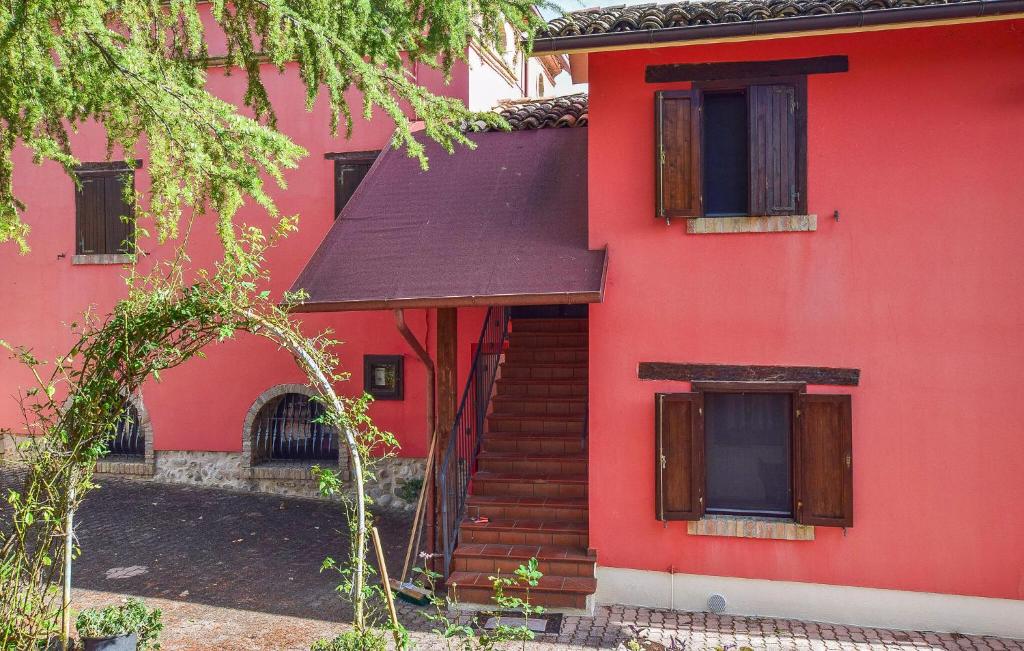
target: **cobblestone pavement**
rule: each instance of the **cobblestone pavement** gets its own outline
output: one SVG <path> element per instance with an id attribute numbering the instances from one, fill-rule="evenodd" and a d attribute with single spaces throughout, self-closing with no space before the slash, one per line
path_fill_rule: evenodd
<path id="1" fill-rule="evenodd" d="M 308 649 L 313 640 L 340 632 L 349 614 L 334 591 L 337 577 L 319 571 L 324 556 L 342 557 L 345 525 L 339 506 L 315 501 L 103 478 L 102 489 L 89 496 L 78 518 L 83 555 L 76 563 L 74 578 L 76 607 L 105 605 L 132 594 L 163 610 L 166 628 L 161 640 L 166 651 L 287 651 Z M 996 638 L 882 630 L 786 620 L 737 617 L 618 606 L 600 607 L 593 618 L 565 616 L 557 634 L 541 636 L 530 649 L 617 649 L 633 638 L 640 641 L 641 648 L 694 651 L 704 649 L 779 649 L 839 651 L 906 651 L 926 649 L 963 649 L 1024 651 L 1024 642 Z M 408 515 L 380 514 L 378 521 L 392 571 L 400 567 L 410 520 Z M 420 608 L 400 602 L 400 618 L 411 630 L 417 649 L 446 649 L 440 639 L 432 634 Z"/>

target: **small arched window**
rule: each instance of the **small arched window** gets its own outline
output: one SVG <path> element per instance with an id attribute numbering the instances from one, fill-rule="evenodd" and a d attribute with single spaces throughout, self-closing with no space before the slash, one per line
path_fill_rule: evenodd
<path id="1" fill-rule="evenodd" d="M 336 428 L 322 423 L 325 410 L 322 404 L 309 396 L 298 393 L 285 393 L 267 402 L 261 407 L 253 423 L 251 435 L 252 439 L 253 463 L 280 461 L 321 461 L 327 463 L 337 463 L 339 451 Z"/>
<path id="2" fill-rule="evenodd" d="M 125 405 L 125 409 L 116 422 L 113 438 L 107 442 L 107 452 L 104 456 L 105 460 L 130 460 L 141 459 L 145 456 L 146 438 L 141 426 L 139 409 L 132 400 L 128 398 Z"/>

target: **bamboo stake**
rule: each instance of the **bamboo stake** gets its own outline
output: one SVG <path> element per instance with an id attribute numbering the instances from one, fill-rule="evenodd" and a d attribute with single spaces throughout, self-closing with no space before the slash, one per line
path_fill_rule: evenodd
<path id="1" fill-rule="evenodd" d="M 371 529 L 371 533 L 378 560 L 381 578 L 385 593 L 390 616 L 392 623 L 395 640 L 397 647 L 401 648 L 401 637 L 399 633 L 400 626 L 390 585 L 390 580 L 387 571 L 386 563 L 379 535 L 377 528 L 374 525 Z"/>
<path id="2" fill-rule="evenodd" d="M 399 583 L 405 582 L 409 569 L 413 549 L 418 537 L 417 533 L 423 513 L 428 484 L 432 480 L 431 476 L 433 470 L 437 437 L 435 433 L 431 440 L 425 471 L 423 483 L 418 497 L 416 511 L 401 575 L 399 577 Z"/>
<path id="3" fill-rule="evenodd" d="M 68 493 L 67 514 L 67 521 L 64 545 L 64 568 L 62 602 L 62 620 L 61 641 L 63 651 L 70 651 L 70 644 L 71 614 L 70 608 L 71 598 L 71 584 L 74 514 L 73 506 L 74 498 L 74 477 L 72 476 Z M 69 473 L 74 473 L 73 469 L 69 469 Z"/>

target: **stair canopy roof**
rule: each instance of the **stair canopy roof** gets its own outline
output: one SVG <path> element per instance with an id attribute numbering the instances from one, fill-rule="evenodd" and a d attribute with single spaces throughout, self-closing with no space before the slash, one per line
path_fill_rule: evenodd
<path id="1" fill-rule="evenodd" d="M 420 133 L 417 137 L 424 145 L 430 162 L 428 172 L 402 151 L 387 149 L 379 156 L 292 287 L 309 295 L 297 311 L 332 311 L 509 304 L 518 305 L 600 302 L 603 293 L 606 251 L 587 249 L 587 130 L 582 128 L 542 128 L 524 131 L 471 133 L 475 149 L 460 147 L 451 155 Z"/>

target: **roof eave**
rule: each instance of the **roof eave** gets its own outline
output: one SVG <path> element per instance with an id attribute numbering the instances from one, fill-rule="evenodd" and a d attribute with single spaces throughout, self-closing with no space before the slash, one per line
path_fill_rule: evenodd
<path id="1" fill-rule="evenodd" d="M 532 54 L 538 56 L 556 53 L 574 53 L 674 46 L 714 42 L 778 38 L 804 36 L 816 33 L 840 33 L 929 26 L 943 24 L 1013 19 L 1024 17 L 1024 0 L 972 0 L 966 2 L 781 18 L 751 21 L 567 36 L 543 37 L 534 39 Z"/>
<path id="2" fill-rule="evenodd" d="M 524 294 L 464 296 L 427 297 L 358 300 L 335 302 L 310 302 L 293 305 L 290 311 L 303 313 L 384 310 L 403 308 L 428 308 L 471 307 L 501 305 L 544 305 L 600 303 L 603 299 L 603 288 L 589 291 Z"/>

